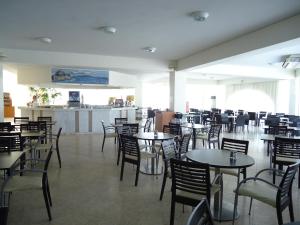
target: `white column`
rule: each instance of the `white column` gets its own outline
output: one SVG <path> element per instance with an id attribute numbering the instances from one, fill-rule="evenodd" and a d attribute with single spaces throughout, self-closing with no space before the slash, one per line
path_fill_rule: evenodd
<path id="1" fill-rule="evenodd" d="M 171 111 L 185 113 L 186 101 L 186 81 L 185 74 L 183 73 L 172 71 L 170 71 L 169 76 L 170 97 L 170 103 L 169 107 Z"/>
<path id="2" fill-rule="evenodd" d="M 296 80 L 298 79 L 292 79 L 294 80 L 290 80 L 290 85 L 289 102 L 289 114 L 291 115 L 295 115 L 296 113 Z"/>
<path id="3" fill-rule="evenodd" d="M 0 64 L 0 122 L 3 122 L 4 120 L 4 106 L 3 91 L 3 66 L 4 65 Z"/>
<path id="4" fill-rule="evenodd" d="M 296 77 L 294 82 L 295 84 L 295 93 L 294 98 L 295 96 L 294 100 L 295 110 L 295 115 L 300 115 L 300 101 L 299 103 L 300 99 L 300 69 L 296 69 Z"/>
<path id="5" fill-rule="evenodd" d="M 135 105 L 141 107 L 142 107 L 143 91 L 142 92 L 143 88 L 143 84 L 140 79 L 139 81 L 138 79 L 138 85 L 136 85 L 135 90 Z"/>

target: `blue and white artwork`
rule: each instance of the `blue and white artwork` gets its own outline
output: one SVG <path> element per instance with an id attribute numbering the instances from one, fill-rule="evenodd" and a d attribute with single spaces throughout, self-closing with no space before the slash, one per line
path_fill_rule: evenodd
<path id="1" fill-rule="evenodd" d="M 52 76 L 52 82 L 63 83 L 68 83 L 87 84 L 109 84 L 109 71 L 104 70 L 88 69 L 67 68 L 52 68 L 51 72 Z"/>

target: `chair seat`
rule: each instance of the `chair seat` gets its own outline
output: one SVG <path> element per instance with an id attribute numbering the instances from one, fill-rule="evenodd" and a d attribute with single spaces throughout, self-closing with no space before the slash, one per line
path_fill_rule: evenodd
<path id="1" fill-rule="evenodd" d="M 201 200 L 203 198 L 207 196 L 199 194 L 198 194 L 185 191 L 179 191 L 181 190 L 177 191 L 176 195 L 177 195 L 187 198 L 193 199 L 197 199 Z M 212 195 L 221 190 L 221 185 L 217 184 L 213 184 L 211 187 L 211 195 Z"/>
<path id="2" fill-rule="evenodd" d="M 208 140 L 208 134 L 206 133 L 200 133 L 196 135 L 196 137 L 197 139 L 201 139 Z"/>
<path id="3" fill-rule="evenodd" d="M 280 157 L 276 157 L 276 161 L 284 162 L 291 163 L 291 164 L 296 163 L 300 161 L 300 159 L 294 158 Z"/>
<path id="4" fill-rule="evenodd" d="M 39 189 L 43 188 L 42 187 L 42 180 L 40 176 L 20 176 L 16 175 L 16 176 L 9 178 L 8 182 L 5 184 L 4 188 L 4 192 L 10 192 L 26 190 Z"/>
<path id="5" fill-rule="evenodd" d="M 236 169 L 222 169 L 224 168 L 220 169 L 220 173 L 226 174 L 229 175 L 236 176 L 236 178 L 239 174 L 238 175 L 238 170 Z"/>
<path id="6" fill-rule="evenodd" d="M 239 192 L 239 196 L 240 195 L 251 197 L 267 204 L 273 206 L 271 207 L 276 207 L 276 197 L 278 189 L 264 182 L 251 180 L 252 181 L 248 181 L 240 186 Z"/>
<path id="7" fill-rule="evenodd" d="M 46 143 L 48 144 L 37 144 L 36 146 L 36 150 L 50 150 L 50 149 L 52 145 L 51 143 Z"/>
<path id="8" fill-rule="evenodd" d="M 116 138 L 117 137 L 117 133 L 106 133 L 105 136 L 107 138 Z"/>
<path id="9" fill-rule="evenodd" d="M 133 155 L 126 154 L 126 158 L 134 160 L 138 160 L 138 157 Z"/>

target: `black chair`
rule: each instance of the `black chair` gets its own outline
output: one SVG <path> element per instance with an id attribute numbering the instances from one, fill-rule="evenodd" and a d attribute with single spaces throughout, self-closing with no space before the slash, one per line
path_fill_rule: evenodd
<path id="1" fill-rule="evenodd" d="M 246 155 L 248 154 L 248 150 L 249 142 L 248 140 L 239 140 L 235 139 L 223 138 L 222 140 L 221 149 L 224 150 L 237 152 L 242 153 Z M 223 175 L 224 174 L 235 176 L 239 179 L 237 179 L 238 184 L 240 180 L 240 173 L 243 175 L 243 179 L 246 179 L 247 175 L 247 173 L 246 166 L 245 168 L 241 168 L 239 173 L 238 174 L 238 170 L 232 169 L 225 169 L 221 168 L 220 171 Z"/>
<path id="2" fill-rule="evenodd" d="M 256 127 L 257 123 L 257 113 L 255 112 L 248 112 L 249 117 L 249 121 L 252 121 L 253 123 L 253 120 Z"/>
<path id="3" fill-rule="evenodd" d="M 122 157 L 121 170 L 120 179 L 122 182 L 123 178 L 124 168 L 125 162 L 135 165 L 137 166 L 136 171 L 135 186 L 139 185 L 138 184 L 139 173 L 140 167 L 140 151 L 138 142 L 137 138 L 133 136 L 123 135 L 121 133 L 120 138 L 121 139 Z"/>
<path id="4" fill-rule="evenodd" d="M 186 225 L 213 225 L 214 223 L 212 217 L 211 210 L 210 212 L 210 207 L 206 198 L 203 198 L 200 202 L 194 209 L 189 217 L 188 222 L 187 221 Z"/>
<path id="5" fill-rule="evenodd" d="M 299 168 L 299 163 L 289 165 L 283 176 L 279 186 L 277 186 L 268 181 L 261 178 L 259 176 L 262 172 L 271 170 L 275 173 L 279 170 L 269 168 L 260 171 L 253 177 L 247 178 L 241 181 L 238 185 L 236 190 L 234 207 L 233 220 L 232 224 L 234 225 L 235 218 L 238 201 L 238 195 L 246 196 L 251 198 L 249 212 L 250 215 L 252 204 L 252 200 L 255 199 L 276 208 L 278 224 L 281 225 L 283 224 L 282 216 L 282 212 L 285 208 L 289 208 L 290 219 L 292 223 L 294 220 L 293 204 L 292 199 L 292 185 L 294 177 L 296 173 Z"/>
<path id="6" fill-rule="evenodd" d="M 108 138 L 114 138 L 116 140 L 117 137 L 116 128 L 112 126 L 105 126 L 104 122 L 102 119 L 101 123 L 103 130 L 103 139 L 101 151 L 103 152 L 104 148 L 105 140 Z"/>
<path id="7" fill-rule="evenodd" d="M 171 178 L 170 161 L 171 158 L 176 158 L 178 157 L 177 153 L 177 149 L 176 144 L 174 140 L 167 140 L 162 142 L 162 148 L 164 165 L 164 169 L 162 185 L 161 187 L 160 200 L 162 200 L 164 192 L 166 181 L 167 177 Z"/>
<path id="8" fill-rule="evenodd" d="M 115 125 L 121 125 L 128 122 L 128 118 L 115 118 Z"/>
<path id="9" fill-rule="evenodd" d="M 238 115 L 234 124 L 234 129 L 235 133 L 237 131 L 237 127 L 241 127 L 242 131 L 244 131 L 245 121 L 246 123 L 246 117 L 243 115 Z"/>
<path id="10" fill-rule="evenodd" d="M 34 159 L 35 164 L 38 160 L 39 161 L 44 163 L 44 167 L 43 170 L 31 169 L 26 169 L 20 170 L 23 174 L 23 176 L 19 176 L 17 172 L 15 176 L 9 176 L 4 182 L 2 186 L 1 191 L 0 193 L 5 192 L 10 192 L 8 193 L 19 191 L 32 190 L 36 190 L 40 189 L 43 191 L 44 199 L 47 210 L 49 221 L 53 220 L 52 219 L 50 206 L 51 207 L 52 206 L 52 202 L 50 193 L 50 189 L 48 181 L 48 177 L 47 172 L 52 153 L 52 148 L 51 148 L 47 155 L 46 160 L 42 160 Z M 26 176 L 26 174 L 31 172 L 35 174 L 35 176 L 31 175 Z"/>
<path id="11" fill-rule="evenodd" d="M 13 127 L 10 122 L 0 122 L 0 132 L 9 132 L 13 130 Z"/>
<path id="12" fill-rule="evenodd" d="M 222 125 L 218 125 L 218 124 L 216 125 L 211 125 L 211 126 L 206 134 L 204 131 L 204 133 L 202 132 L 196 134 L 196 139 L 199 139 L 203 141 L 203 146 L 205 146 L 205 141 L 207 142 L 208 146 L 208 148 L 211 148 L 211 144 L 213 144 L 213 148 L 215 148 L 215 143 L 219 144 L 218 145 L 218 148 L 220 148 L 220 143 L 219 139 L 220 135 L 220 132 L 222 128 Z"/>
<path id="13" fill-rule="evenodd" d="M 229 130 L 229 126 L 230 122 L 228 116 L 228 114 L 226 113 L 222 113 L 221 116 L 221 123 L 219 123 L 223 125 L 222 126 L 224 125 L 227 130 Z"/>
<path id="14" fill-rule="evenodd" d="M 150 132 L 151 131 L 152 119 L 150 118 L 149 117 L 146 121 L 144 126 L 143 129 L 144 132 Z"/>
<path id="15" fill-rule="evenodd" d="M 23 147 L 22 143 L 21 134 L 18 132 L 14 132 L 16 133 L 0 133 L 0 152 L 4 152 L 19 151 L 23 151 Z"/>
<path id="16" fill-rule="evenodd" d="M 268 134 L 278 135 L 282 135 L 284 136 L 286 135 L 288 130 L 287 131 L 287 126 L 279 126 L 269 125 L 268 132 Z"/>
<path id="17" fill-rule="evenodd" d="M 182 132 L 181 129 L 181 125 L 178 123 L 171 123 L 170 121 L 169 125 L 169 129 L 170 129 L 169 133 L 174 135 L 181 136 Z"/>
<path id="18" fill-rule="evenodd" d="M 184 134 L 179 142 L 178 151 L 178 157 L 182 159 L 186 158 L 185 155 L 188 151 L 189 144 L 192 134 L 189 132 Z"/>
<path id="19" fill-rule="evenodd" d="M 174 225 L 175 205 L 176 202 L 194 207 L 199 204 L 199 203 L 203 197 L 206 197 L 209 204 L 211 195 L 217 192 L 221 192 L 221 185 L 214 185 L 215 181 L 222 179 L 219 175 L 213 182 L 213 185 L 211 185 L 210 180 L 209 165 L 184 161 L 171 158 L 170 161 L 171 167 L 172 185 L 171 189 L 172 191 L 171 206 L 170 225 Z"/>
<path id="20" fill-rule="evenodd" d="M 57 134 L 56 133 L 54 140 L 55 138 L 55 147 L 51 148 L 56 151 L 58 160 L 59 162 L 59 166 L 61 169 L 61 158 L 59 146 L 59 141 L 62 129 L 61 127 L 60 127 Z M 48 150 L 52 147 L 52 143 L 40 143 L 36 145 L 35 150 L 38 151 L 46 151 Z"/>
<path id="21" fill-rule="evenodd" d="M 272 161 L 274 170 L 278 164 L 280 170 L 283 166 L 287 166 L 295 163 L 299 161 L 300 159 L 300 139 L 291 139 L 287 138 L 275 137 L 273 153 Z M 300 188 L 300 169 L 299 167 L 298 182 L 298 188 Z M 274 171 L 273 176 L 273 182 L 275 185 L 276 178 L 276 174 Z"/>
<path id="22" fill-rule="evenodd" d="M 37 121 L 45 121 L 49 123 L 53 122 L 52 121 L 52 117 L 48 117 L 40 116 L 37 118 Z"/>
<path id="23" fill-rule="evenodd" d="M 137 123 L 125 123 L 127 124 L 123 124 L 123 126 L 124 128 L 129 130 L 129 133 L 134 134 L 138 133 L 139 131 L 139 124 Z"/>

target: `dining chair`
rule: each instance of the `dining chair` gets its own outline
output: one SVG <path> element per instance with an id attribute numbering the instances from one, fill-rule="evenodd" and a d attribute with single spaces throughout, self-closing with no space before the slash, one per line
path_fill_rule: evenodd
<path id="1" fill-rule="evenodd" d="M 237 128 L 240 127 L 241 127 L 243 133 L 244 131 L 244 127 L 246 123 L 246 117 L 243 115 L 239 114 L 236 119 L 235 123 L 234 124 L 234 132 L 237 132 Z"/>
<path id="2" fill-rule="evenodd" d="M 178 157 L 182 159 L 186 158 L 185 157 L 186 152 L 187 153 L 189 149 L 189 145 L 192 134 L 191 132 L 189 132 L 185 133 L 182 137 L 180 141 L 179 139 L 179 144 L 177 148 L 178 150 Z"/>
<path id="3" fill-rule="evenodd" d="M 219 192 L 221 195 L 222 183 L 222 177 L 217 175 L 211 185 L 210 180 L 209 164 L 204 164 L 191 162 L 170 158 L 171 169 L 172 183 L 171 189 L 172 193 L 171 202 L 171 206 L 170 225 L 174 225 L 175 207 L 176 202 L 181 203 L 185 205 L 189 205 L 193 207 L 197 206 L 203 197 L 207 198 L 209 204 L 210 206 L 210 198 L 212 194 Z M 222 195 L 219 201 L 222 209 Z M 221 215 L 221 211 L 219 215 Z"/>
<path id="4" fill-rule="evenodd" d="M 282 213 L 284 209 L 288 207 L 289 209 L 290 219 L 292 223 L 294 220 L 294 216 L 292 196 L 292 185 L 294 177 L 296 173 L 299 168 L 299 162 L 288 166 L 288 167 L 283 176 L 279 186 L 277 186 L 266 180 L 259 177 L 259 175 L 266 171 L 280 172 L 281 171 L 273 168 L 264 169 L 258 172 L 254 177 L 250 177 L 243 180 L 239 183 L 235 192 L 235 198 L 234 207 L 233 220 L 232 224 L 234 225 L 237 208 L 238 200 L 238 196 L 244 196 L 251 198 L 250 202 L 249 213 L 250 216 L 253 198 L 271 206 L 276 209 L 277 215 L 278 224 L 281 225 L 283 224 Z"/>
<path id="5" fill-rule="evenodd" d="M 171 178 L 170 161 L 171 158 L 176 158 L 178 157 L 177 152 L 176 142 L 173 140 L 167 140 L 162 142 L 162 146 L 163 158 L 164 166 L 163 179 L 161 188 L 160 197 L 159 199 L 162 200 L 164 192 L 166 182 L 167 178 Z"/>
<path id="6" fill-rule="evenodd" d="M 116 141 L 117 136 L 116 129 L 114 126 L 105 126 L 105 124 L 103 120 L 102 119 L 101 123 L 103 130 L 103 139 L 101 151 L 103 152 L 104 148 L 104 146 L 106 138 L 114 138 Z"/>
<path id="7" fill-rule="evenodd" d="M 146 132 L 150 132 L 151 131 L 152 119 L 153 118 L 148 118 L 146 121 L 144 126 L 143 127 L 143 131 Z"/>
<path id="8" fill-rule="evenodd" d="M 196 139 L 199 139 L 203 141 L 203 146 L 205 146 L 205 141 L 207 144 L 209 149 L 210 147 L 211 149 L 211 144 L 213 144 L 213 148 L 215 148 L 215 143 L 217 143 L 219 149 L 220 147 L 220 140 L 219 142 L 220 133 L 222 126 L 222 125 L 217 124 L 215 125 L 211 125 L 211 126 L 208 131 L 209 132 L 202 131 L 198 133 L 196 133 Z"/>
<path id="9" fill-rule="evenodd" d="M 277 135 L 281 135 L 285 136 L 286 135 L 288 130 L 287 131 L 287 126 L 270 125 L 269 125 L 268 132 L 268 134 Z"/>
<path id="10" fill-rule="evenodd" d="M 115 118 L 115 125 L 118 125 L 123 124 L 128 122 L 128 118 Z"/>
<path id="11" fill-rule="evenodd" d="M 34 168 L 21 170 L 22 174 L 23 172 L 23 177 L 18 174 L 21 171 L 17 171 L 15 172 L 19 172 L 14 175 L 10 176 L 3 182 L 0 193 L 7 192 L 11 193 L 19 191 L 34 190 L 42 190 L 47 211 L 49 221 L 53 220 L 52 219 L 51 211 L 50 207 L 52 207 L 52 203 L 49 184 L 48 179 L 48 173 L 47 175 L 48 168 L 52 153 L 52 147 L 46 156 L 46 160 L 37 159 L 33 159 L 36 161 L 34 162 L 38 161 L 44 164 L 43 170 L 39 170 Z M 34 175 L 26 175 L 30 173 Z M 26 160 L 29 161 L 31 160 Z"/>
<path id="12" fill-rule="evenodd" d="M 221 150 L 225 150 L 229 151 L 238 152 L 247 155 L 248 153 L 249 141 L 247 140 L 240 140 L 234 139 L 224 138 L 222 139 Z M 231 169 L 221 168 L 220 171 L 223 174 L 225 174 L 237 177 L 237 183 L 239 183 L 240 179 L 240 173 L 243 174 L 243 179 L 246 179 L 247 175 L 247 173 L 246 166 L 245 168 L 241 168 L 240 171 L 236 169 Z"/>
<path id="13" fill-rule="evenodd" d="M 123 178 L 123 177 L 125 162 L 128 163 L 135 165 L 137 166 L 136 171 L 135 186 L 139 185 L 138 184 L 139 173 L 140 167 L 140 151 L 138 142 L 137 138 L 131 135 L 126 135 L 120 134 L 121 144 L 122 151 L 121 149 L 122 155 L 121 170 L 120 179 L 122 182 Z"/>
<path id="14" fill-rule="evenodd" d="M 126 130 L 127 128 L 131 134 L 135 134 L 139 132 L 139 124 L 137 123 L 125 123 L 127 124 L 123 124 L 123 126 Z"/>
<path id="15" fill-rule="evenodd" d="M 54 140 L 55 138 L 55 147 L 51 147 L 53 146 L 52 142 L 44 143 L 39 143 L 35 146 L 35 150 L 38 151 L 47 151 L 51 149 L 51 148 L 55 151 L 56 151 L 59 164 L 60 169 L 61 167 L 61 158 L 59 145 L 59 141 L 62 130 L 62 128 L 60 127 L 57 134 L 56 133 Z"/>
<path id="16" fill-rule="evenodd" d="M 0 133 L 0 152 L 4 152 L 19 151 L 23 151 L 23 146 L 21 137 L 21 133 L 19 132 L 16 132 L 12 133 Z"/>
<path id="17" fill-rule="evenodd" d="M 209 204 L 206 198 L 203 198 L 200 202 L 193 210 L 187 221 L 186 225 L 212 225 L 214 224 Z"/>
<path id="18" fill-rule="evenodd" d="M 281 137 L 275 137 L 273 153 L 272 161 L 273 165 L 273 168 L 276 168 L 276 165 L 278 165 L 280 170 L 284 166 L 290 165 L 300 161 L 300 139 L 289 138 Z M 300 188 L 300 169 L 299 167 L 298 180 L 298 188 Z M 275 185 L 276 178 L 276 174 L 274 171 L 273 176 L 273 182 Z"/>
<path id="19" fill-rule="evenodd" d="M 13 125 L 12 127 L 11 122 L 0 122 L 0 132 L 9 132 L 13 130 Z"/>

